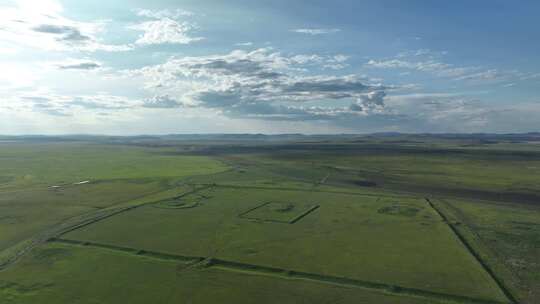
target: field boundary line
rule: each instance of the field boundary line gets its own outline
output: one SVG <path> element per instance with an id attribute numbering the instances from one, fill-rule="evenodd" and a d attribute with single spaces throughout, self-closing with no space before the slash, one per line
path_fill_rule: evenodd
<path id="1" fill-rule="evenodd" d="M 306 216 L 320 207 L 320 205 L 313 205 L 303 211 L 299 214 L 293 218 L 288 220 L 283 220 L 269 219 L 254 217 L 249 217 L 249 213 L 256 210 L 275 202 L 269 201 L 249 209 L 237 215 L 239 218 L 244 219 L 262 222 L 274 223 L 289 224 L 293 224 L 297 222 L 301 219 Z"/>
<path id="2" fill-rule="evenodd" d="M 467 240 L 459 231 L 451 221 L 449 221 L 445 214 L 438 208 L 435 205 L 430 199 L 426 197 L 425 199 L 428 204 L 442 219 L 447 225 L 462 244 L 465 248 L 475 259 L 488 274 L 511 303 L 519 303 L 510 291 L 504 284 L 502 280 L 498 278 L 494 271 L 491 268 L 482 258 L 480 254 L 476 252 L 471 244 Z"/>
<path id="3" fill-rule="evenodd" d="M 255 218 L 246 217 L 246 215 L 253 211 L 263 207 L 271 203 L 269 200 L 268 202 L 266 202 L 251 208 L 239 214 L 238 213 L 238 217 L 248 219 L 253 219 Z"/>
<path id="4" fill-rule="evenodd" d="M 314 205 L 307 210 L 290 221 L 289 220 L 289 224 L 293 224 L 297 222 L 309 214 L 313 212 L 319 208 L 321 206 L 319 205 Z"/>
<path id="5" fill-rule="evenodd" d="M 83 241 L 69 239 L 57 238 L 53 238 L 47 241 L 49 242 L 66 244 L 71 245 L 85 246 L 106 249 L 117 251 L 121 251 L 127 253 L 140 256 L 150 257 L 162 260 L 171 260 L 185 262 L 189 262 L 198 263 L 203 261 L 207 258 L 195 256 L 189 256 L 173 254 L 164 253 L 160 252 L 137 249 L 129 247 L 120 246 L 100 243 Z"/>
<path id="6" fill-rule="evenodd" d="M 482 251 L 489 257 L 490 256 L 496 261 L 488 264 L 497 266 L 498 263 L 504 270 L 508 272 L 508 275 L 513 276 L 513 280 L 519 280 L 517 273 L 515 273 L 513 269 L 506 267 L 503 262 L 503 257 L 495 250 L 486 244 L 481 236 L 477 231 L 477 228 L 471 220 L 458 208 L 454 206 L 445 199 L 437 198 L 437 201 L 441 202 L 457 219 L 459 219 L 462 224 L 471 234 L 474 241 L 480 246 Z M 516 292 L 510 292 L 514 294 Z"/>
<path id="7" fill-rule="evenodd" d="M 52 238 L 47 241 L 54 243 L 59 243 L 74 246 L 90 247 L 122 252 L 136 256 L 148 257 L 163 260 L 169 260 L 178 261 L 192 265 L 199 265 L 204 268 L 241 273 L 249 275 L 269 276 L 271 277 L 290 280 L 300 280 L 351 288 L 358 288 L 391 295 L 414 297 L 440 301 L 442 303 L 471 304 L 502 304 L 502 302 L 443 293 L 376 282 L 312 273 L 274 267 L 229 261 L 211 257 L 193 256 L 187 256 L 133 248 L 99 243 L 86 241 L 57 238 Z"/>

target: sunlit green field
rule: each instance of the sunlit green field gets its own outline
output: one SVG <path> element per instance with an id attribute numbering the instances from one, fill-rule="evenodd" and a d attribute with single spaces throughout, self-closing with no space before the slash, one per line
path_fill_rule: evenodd
<path id="1" fill-rule="evenodd" d="M 540 150 L 509 145 L 466 147 L 449 142 L 408 145 L 379 142 L 367 143 L 244 145 L 215 145 L 211 142 L 127 145 L 87 142 L 28 142 L 0 143 L 0 303 L 277 303 L 506 303 L 534 303 L 539 298 L 538 249 L 540 230 L 540 205 L 534 202 L 540 197 Z"/>
<path id="2" fill-rule="evenodd" d="M 0 165 L 2 169 L 0 176 L 0 189 L 24 186 L 49 186 L 67 184 L 88 180 L 92 181 L 116 179 L 145 179 L 175 177 L 182 177 L 200 174 L 209 174 L 225 170 L 226 166 L 217 160 L 198 156 L 181 156 L 168 155 L 164 149 L 152 149 L 132 146 L 112 145 L 102 145 L 90 143 L 4 144 L 0 144 Z"/>
<path id="3" fill-rule="evenodd" d="M 493 204 L 480 201 L 454 200 L 445 199 L 442 205 L 448 209 L 448 213 L 464 223 L 458 227 L 478 246 L 478 251 L 484 254 L 495 269 L 503 274 L 510 287 L 531 298 L 531 303 L 538 299 L 540 287 L 540 265 L 539 261 L 540 253 L 540 209 L 529 205 L 520 205 L 504 203 Z"/>
<path id="4" fill-rule="evenodd" d="M 268 165 L 284 162 L 294 164 L 293 168 L 305 167 L 314 170 L 326 170 L 330 175 L 328 181 L 339 181 L 348 176 L 364 176 L 375 180 L 383 184 L 399 183 L 416 187 L 469 190 L 492 192 L 540 193 L 540 186 L 537 181 L 540 176 L 540 159 L 538 155 L 534 157 L 514 156 L 510 153 L 477 152 L 473 153 L 431 153 L 413 152 L 401 153 L 397 151 L 388 151 L 387 147 L 384 151 L 374 150 L 370 152 L 348 153 L 344 155 L 332 153 L 320 155 L 290 155 L 276 156 L 270 155 L 261 160 Z"/>
<path id="5" fill-rule="evenodd" d="M 151 151 L 143 148 L 99 145 L 88 143 L 59 143 L 37 144 L 28 143 L 14 144 L 0 144 L 0 174 L 4 179 L 0 181 L 0 251 L 23 242 L 77 215 L 90 214 L 98 210 L 167 190 L 180 178 L 198 173 L 205 174 L 223 171 L 228 168 L 222 162 L 205 157 L 191 156 L 163 156 L 160 151 Z"/>
<path id="6" fill-rule="evenodd" d="M 446 225 L 429 207 L 424 200 L 401 197 L 370 196 L 329 193 L 312 193 L 308 191 L 280 191 L 219 188 L 204 191 L 205 198 L 187 196 L 185 201 L 200 200 L 200 206 L 188 209 L 164 209 L 149 205 L 102 221 L 66 234 L 62 238 L 182 255 L 221 258 L 227 260 L 339 277 L 344 277 L 405 287 L 422 289 L 454 295 L 464 295 L 477 298 L 505 300 L 488 276 L 456 239 Z M 265 218 L 275 218 L 272 210 L 256 212 L 261 220 L 252 220 L 239 215 L 270 200 L 291 202 L 295 204 L 317 203 L 320 207 L 294 224 L 283 222 L 268 222 Z"/>
<path id="7" fill-rule="evenodd" d="M 182 263 L 135 256 L 112 250 L 52 244 L 41 247 L 33 252 L 15 267 L 1 274 L 0 291 L 3 303 L 85 303 L 138 303 L 142 304 L 189 303 L 199 304 L 208 303 L 330 303 L 337 300 L 344 303 L 421 304 L 442 303 L 431 299 L 422 299 L 398 296 L 353 288 L 347 288 L 313 282 L 252 275 L 209 269 L 194 268 Z"/>

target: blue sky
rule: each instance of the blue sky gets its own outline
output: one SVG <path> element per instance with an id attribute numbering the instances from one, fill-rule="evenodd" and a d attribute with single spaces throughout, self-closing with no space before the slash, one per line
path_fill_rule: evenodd
<path id="1" fill-rule="evenodd" d="M 540 1 L 282 1 L 212 0 L 160 1 L 0 0 L 0 134 L 56 134 L 79 133 L 106 134 L 223 133 L 364 133 L 389 131 L 412 132 L 526 132 L 540 130 L 540 27 L 537 17 L 540 13 Z"/>

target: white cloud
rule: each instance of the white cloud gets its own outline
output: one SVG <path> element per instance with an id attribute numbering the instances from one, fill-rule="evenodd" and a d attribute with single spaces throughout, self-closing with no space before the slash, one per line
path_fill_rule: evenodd
<path id="1" fill-rule="evenodd" d="M 163 95 L 159 96 L 155 96 L 144 101 L 143 107 L 150 108 L 174 108 L 181 107 L 184 105 L 181 103 L 167 95 Z"/>
<path id="2" fill-rule="evenodd" d="M 470 74 L 461 75 L 461 76 L 455 78 L 455 80 L 462 80 L 487 81 L 500 80 L 505 79 L 508 75 L 495 69 L 489 69 L 491 70 L 487 70 L 474 73 Z"/>
<path id="3" fill-rule="evenodd" d="M 421 57 L 428 58 L 432 59 L 437 58 L 444 56 L 448 54 L 448 51 L 436 51 L 429 49 L 423 48 L 425 49 L 409 50 L 398 53 L 397 57 L 395 58 L 416 57 Z"/>
<path id="4" fill-rule="evenodd" d="M 540 73 L 522 73 L 522 74 L 518 76 L 520 76 L 520 80 L 531 80 L 540 79 Z"/>
<path id="5" fill-rule="evenodd" d="M 0 7 L 0 41 L 6 42 L 16 45 L 29 47 L 51 51 L 89 51 L 91 52 L 99 50 L 108 51 L 124 51 L 132 49 L 127 45 L 112 45 L 103 43 L 98 37 L 98 34 L 102 32 L 105 26 L 106 22 L 102 21 L 86 22 L 80 22 L 66 18 L 61 15 L 62 7 L 59 2 L 50 0 L 44 1 L 36 1 L 20 0 L 15 2 L 15 6 L 8 6 Z"/>
<path id="6" fill-rule="evenodd" d="M 314 35 L 320 35 L 340 32 L 342 30 L 335 28 L 299 28 L 301 29 L 296 29 L 290 30 L 293 32 L 305 34 Z"/>
<path id="7" fill-rule="evenodd" d="M 532 74 L 528 74 L 517 71 L 506 71 L 495 69 L 487 69 L 476 66 L 458 66 L 435 59 L 431 56 L 425 60 L 412 60 L 403 58 L 406 56 L 418 57 L 433 53 L 430 51 L 424 51 L 420 50 L 415 53 L 409 53 L 405 56 L 402 52 L 397 58 L 378 60 L 371 59 L 366 63 L 366 67 L 385 69 L 404 69 L 427 73 L 429 73 L 437 77 L 450 78 L 455 81 L 463 81 L 474 84 L 499 83 L 505 81 L 516 80 L 531 77 Z"/>
<path id="8" fill-rule="evenodd" d="M 244 42 L 242 43 L 237 43 L 234 45 L 239 46 L 252 46 L 253 44 L 253 42 Z"/>
<path id="9" fill-rule="evenodd" d="M 92 95 L 77 95 L 73 96 L 57 94 L 47 89 L 43 89 L 30 92 L 14 94 L 9 97 L 5 98 L 3 103 L 0 108 L 8 109 L 20 112 L 25 112 L 29 113 L 34 112 L 57 116 L 71 116 L 84 113 L 89 114 L 96 114 L 96 112 L 106 110 L 108 111 L 133 109 L 139 107 L 143 104 L 141 101 L 132 99 L 122 96 L 112 95 L 104 93 L 100 93 Z"/>
<path id="10" fill-rule="evenodd" d="M 456 70 L 449 64 L 432 60 L 414 62 L 398 59 L 390 59 L 388 60 L 369 60 L 366 65 L 370 67 L 388 69 L 409 69 L 426 72 L 431 72 L 436 73 L 441 75 L 445 73 L 449 73 L 450 71 L 454 71 L 458 74 L 458 70 Z M 462 71 L 465 72 L 465 70 Z"/>
<path id="11" fill-rule="evenodd" d="M 97 69 L 102 68 L 103 64 L 100 62 L 95 60 L 89 59 L 74 59 L 70 58 L 63 61 L 57 62 L 52 62 L 51 65 L 56 68 L 63 70 L 93 70 Z"/>
<path id="12" fill-rule="evenodd" d="M 237 117 L 256 117 L 260 119 L 285 120 L 298 119 L 333 119 L 346 116 L 365 115 L 375 111 L 384 112 L 384 90 L 388 88 L 378 84 L 371 84 L 369 79 L 356 75 L 335 76 L 322 74 L 313 75 L 313 70 L 324 70 L 325 65 L 331 63 L 344 63 L 347 59 L 345 55 L 327 56 L 305 54 L 286 56 L 272 50 L 263 48 L 251 51 L 236 50 L 228 54 L 191 57 L 172 58 L 163 64 L 125 72 L 130 79 L 142 78 L 147 88 L 157 96 L 147 101 L 144 106 L 158 108 L 195 107 L 219 110 L 225 115 Z M 358 99 L 366 111 L 355 111 L 346 106 L 315 107 L 299 104 L 333 101 L 341 100 L 353 102 Z"/>
<path id="13" fill-rule="evenodd" d="M 368 66 L 379 68 L 416 68 L 416 64 L 409 62 L 397 59 L 393 59 L 389 60 L 378 60 L 380 61 L 374 60 L 369 60 L 367 63 Z"/>
<path id="14" fill-rule="evenodd" d="M 500 132 L 501 130 L 522 132 L 527 130 L 531 130 L 534 123 L 532 120 L 520 121 L 522 126 L 507 126 L 520 115 L 529 117 L 533 116 L 540 117 L 540 111 L 536 110 L 526 114 L 525 110 L 530 111 L 533 107 L 532 105 L 528 106 L 521 104 L 515 104 L 510 106 L 496 105 L 481 100 L 470 94 L 444 93 L 422 93 L 420 94 L 410 94 L 389 96 L 386 101 L 395 111 L 407 116 L 416 124 L 414 131 L 430 132 Z M 506 125 L 503 129 L 500 127 Z"/>
<path id="15" fill-rule="evenodd" d="M 127 27 L 130 29 L 145 32 L 137 39 L 136 43 L 144 45 L 157 44 L 163 44 L 167 43 L 174 44 L 187 44 L 205 39 L 201 37 L 193 37 L 188 34 L 196 28 L 194 25 L 188 22 L 180 22 L 167 18 L 163 18 L 159 20 L 148 21 Z"/>
<path id="16" fill-rule="evenodd" d="M 146 17 L 156 19 L 168 18 L 177 19 L 181 17 L 188 17 L 196 15 L 193 12 L 181 9 L 169 10 L 168 9 L 155 11 L 146 9 L 138 9 L 134 12 L 139 16 Z"/>
<path id="17" fill-rule="evenodd" d="M 137 40 L 136 44 L 144 45 L 161 44 L 189 44 L 193 42 L 202 40 L 205 38 L 191 36 L 191 32 L 199 28 L 192 22 L 184 21 L 180 21 L 179 18 L 185 16 L 191 16 L 194 14 L 188 11 L 180 10 L 171 11 L 169 10 L 154 11 L 148 10 L 138 10 L 136 15 L 149 18 L 154 20 L 152 20 L 128 26 L 129 29 L 143 32 Z"/>
<path id="18" fill-rule="evenodd" d="M 399 69 L 429 73 L 437 77 L 449 78 L 455 81 L 462 81 L 473 85 L 486 84 L 499 84 L 505 82 L 514 82 L 523 81 L 540 78 L 540 73 L 526 73 L 515 70 L 503 70 L 478 66 L 461 66 L 445 62 L 441 58 L 449 53 L 446 51 L 435 51 L 428 49 L 418 49 L 420 50 L 406 51 L 402 52 L 393 58 L 382 59 L 380 60 L 371 59 L 364 65 L 367 67 L 383 69 Z M 400 75 L 409 75 L 411 72 L 400 72 Z"/>

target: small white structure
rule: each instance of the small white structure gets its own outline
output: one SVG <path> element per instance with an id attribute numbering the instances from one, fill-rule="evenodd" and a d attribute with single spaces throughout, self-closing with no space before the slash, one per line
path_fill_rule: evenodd
<path id="1" fill-rule="evenodd" d="M 75 183 L 73 184 L 75 185 L 79 185 L 86 184 L 90 182 L 89 180 L 84 180 L 86 181 L 82 181 Z"/>

